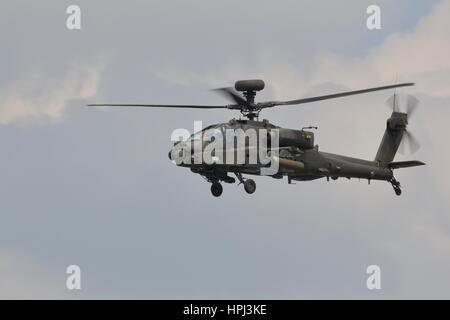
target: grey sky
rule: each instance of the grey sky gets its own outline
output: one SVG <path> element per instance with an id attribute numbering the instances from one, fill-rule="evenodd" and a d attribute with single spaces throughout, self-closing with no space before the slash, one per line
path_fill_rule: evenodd
<path id="1" fill-rule="evenodd" d="M 0 298 L 433 298 L 450 298 L 450 226 L 449 211 L 450 151 L 447 143 L 450 95 L 450 43 L 450 1 L 376 1 L 382 10 L 382 30 L 367 31 L 365 9 L 374 1 L 204 1 L 82 1 L 20 1 L 0 3 L 0 33 L 2 41 L 0 60 L 0 142 L 2 153 L 0 223 Z M 256 177 L 257 191 L 250 197 L 238 186 L 226 185 L 221 199 L 211 197 L 208 184 L 202 178 L 175 166 L 167 158 L 173 128 L 192 128 L 194 120 L 202 120 L 205 124 L 221 122 L 239 116 L 231 111 L 109 110 L 83 108 L 87 102 L 217 103 L 224 100 L 207 89 L 231 85 L 235 79 L 263 77 L 268 87 L 259 98 L 293 98 L 351 88 L 357 88 L 400 81 L 416 81 L 417 87 L 399 92 L 414 93 L 422 103 L 410 126 L 423 145 L 415 155 L 400 155 L 397 159 L 425 160 L 428 166 L 396 172 L 405 192 L 397 198 L 388 183 L 363 181 L 307 182 L 288 186 L 287 182 Z M 322 150 L 373 159 L 389 113 L 384 101 L 393 93 L 381 92 L 345 99 L 264 111 L 261 115 L 280 125 L 295 128 L 310 124 L 319 125 L 316 141 Z M 65 267 L 77 263 L 82 269 L 82 292 L 68 292 L 65 288 Z M 65 28 L 66 6 L 77 3 L 82 9 L 82 31 L 69 31 Z M 374 292 L 366 290 L 366 266 L 377 263 L 382 269 L 382 290 Z"/>

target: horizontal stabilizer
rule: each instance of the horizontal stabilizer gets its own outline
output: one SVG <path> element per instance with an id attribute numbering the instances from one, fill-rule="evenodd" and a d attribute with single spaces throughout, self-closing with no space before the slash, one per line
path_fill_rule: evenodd
<path id="1" fill-rule="evenodd" d="M 420 161 L 414 160 L 412 161 L 406 161 L 392 162 L 388 164 L 389 168 L 394 169 L 411 167 L 425 165 L 425 163 Z"/>

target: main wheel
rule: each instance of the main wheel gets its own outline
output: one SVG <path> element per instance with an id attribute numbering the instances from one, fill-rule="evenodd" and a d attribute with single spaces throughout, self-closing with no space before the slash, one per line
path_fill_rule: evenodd
<path id="1" fill-rule="evenodd" d="M 398 196 L 400 196 L 402 192 L 400 188 L 394 188 L 395 194 Z"/>
<path id="2" fill-rule="evenodd" d="M 247 193 L 250 194 L 254 193 L 256 189 L 256 183 L 251 179 L 246 179 L 244 183 L 244 188 Z"/>
<path id="3" fill-rule="evenodd" d="M 223 190 L 223 189 L 222 185 L 218 182 L 213 182 L 211 186 L 211 194 L 212 192 L 213 196 L 218 197 L 222 194 Z"/>

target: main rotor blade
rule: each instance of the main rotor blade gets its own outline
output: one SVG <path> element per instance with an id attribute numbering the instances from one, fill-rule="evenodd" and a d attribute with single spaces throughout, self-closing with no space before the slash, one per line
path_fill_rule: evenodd
<path id="1" fill-rule="evenodd" d="M 399 84 L 385 86 L 377 87 L 353 91 L 350 91 L 332 94 L 300 99 L 295 100 L 283 101 L 279 101 L 265 102 L 261 103 L 262 108 L 272 107 L 279 105 L 294 105 L 312 102 L 324 100 L 337 98 L 346 96 L 366 93 L 374 91 L 385 90 L 393 88 L 408 86 L 413 86 L 415 83 L 403 83 Z"/>
<path id="2" fill-rule="evenodd" d="M 229 99 L 239 105 L 246 105 L 248 104 L 246 99 L 245 99 L 237 92 L 232 88 L 230 87 L 223 87 L 225 88 L 221 88 L 213 89 L 211 90 L 217 92 L 226 98 Z"/>
<path id="3" fill-rule="evenodd" d="M 96 106 L 100 107 L 104 106 L 111 107 L 145 107 L 166 108 L 189 108 L 210 109 L 218 109 L 227 108 L 230 106 L 224 105 L 219 106 L 215 105 L 216 106 L 208 105 L 163 105 L 159 104 L 155 105 L 151 104 L 89 104 L 86 106 L 92 106 L 96 107 Z"/>

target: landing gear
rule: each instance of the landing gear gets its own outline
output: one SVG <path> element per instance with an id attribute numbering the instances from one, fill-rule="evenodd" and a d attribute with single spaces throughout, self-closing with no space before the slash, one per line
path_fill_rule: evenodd
<path id="1" fill-rule="evenodd" d="M 223 190 L 223 189 L 222 185 L 218 182 L 213 182 L 211 186 L 211 192 L 213 196 L 218 197 L 222 194 Z"/>
<path id="2" fill-rule="evenodd" d="M 249 194 L 253 194 L 254 193 L 256 189 L 256 185 L 255 181 L 251 179 L 246 179 L 244 183 L 244 187 L 245 191 Z"/>
<path id="3" fill-rule="evenodd" d="M 241 173 L 239 172 L 235 172 L 235 174 L 238 179 L 240 183 L 240 184 L 244 184 L 244 189 L 248 194 L 252 194 L 255 192 L 256 188 L 256 184 L 254 180 L 250 179 L 244 179 Z"/>
<path id="4" fill-rule="evenodd" d="M 389 182 L 391 183 L 395 193 L 398 196 L 400 196 L 402 192 L 400 182 L 398 182 L 393 176 Z"/>
<path id="5" fill-rule="evenodd" d="M 226 174 L 222 174 L 215 172 L 217 173 L 213 173 L 206 175 L 207 174 L 202 174 L 205 180 L 211 183 L 211 194 L 215 197 L 220 197 L 223 192 L 223 188 L 221 182 L 228 183 L 234 183 L 235 179 L 231 177 Z M 249 194 L 253 194 L 256 189 L 256 184 L 254 180 L 250 179 L 244 179 L 240 172 L 234 172 L 239 182 L 244 185 L 244 190 Z"/>

